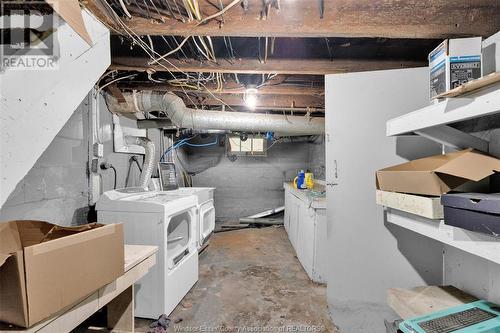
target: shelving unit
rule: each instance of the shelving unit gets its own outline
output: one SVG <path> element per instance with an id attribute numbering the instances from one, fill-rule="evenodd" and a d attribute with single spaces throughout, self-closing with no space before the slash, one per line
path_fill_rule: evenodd
<path id="1" fill-rule="evenodd" d="M 388 121 L 386 127 L 386 132 L 387 136 L 394 136 L 414 133 L 426 128 L 445 125 L 452 123 L 492 114 L 500 112 L 500 81 L 496 81 L 486 86 L 480 87 L 483 89 L 472 91 L 466 95 L 460 95 L 460 97 L 449 98 L 423 108 Z M 487 80 L 487 77 L 475 81 Z M 494 74 L 498 76 L 499 72 Z"/>
<path id="2" fill-rule="evenodd" d="M 386 208 L 387 218 L 388 222 L 399 226 L 425 236 L 436 240 L 442 243 L 459 249 L 466 252 L 488 260 L 500 265 L 500 238 L 498 238 L 450 226 L 444 224 L 443 220 L 433 220 L 390 208 Z"/>
<path id="3" fill-rule="evenodd" d="M 489 153 L 498 157 L 499 146 L 498 133 L 490 133 L 489 141 L 449 126 L 455 123 L 475 119 L 500 113 L 500 73 L 493 73 L 441 95 L 439 102 L 390 120 L 386 124 L 386 136 L 419 135 L 455 149 L 472 148 Z M 500 303 L 496 287 L 498 280 L 498 274 L 489 272 L 497 272 L 500 261 L 500 238 L 446 225 L 442 219 L 432 219 L 394 208 L 385 207 L 386 222 L 447 245 L 444 249 L 443 258 L 443 283 L 454 285 L 479 298 Z M 452 306 L 461 300 L 444 293 L 442 287 L 430 287 L 426 286 L 407 290 L 394 288 L 388 291 L 388 303 L 404 318 L 413 317 L 426 311 L 431 312 Z M 486 286 L 479 289 L 477 285 Z M 472 255 L 467 256 L 463 252 Z"/>
<path id="4" fill-rule="evenodd" d="M 442 97 L 451 97 L 399 117 L 387 121 L 386 129 L 387 136 L 417 134 L 450 147 L 461 149 L 470 147 L 481 151 L 488 152 L 490 142 L 448 126 L 453 123 L 490 115 L 500 112 L 500 73 L 494 73 L 480 79 L 475 80 L 442 95 Z"/>
<path id="5" fill-rule="evenodd" d="M 456 96 L 396 118 L 389 120 L 386 125 L 387 136 L 393 136 L 413 134 L 419 134 L 449 146 L 460 148 L 472 147 L 487 152 L 490 144 L 486 141 L 448 126 L 448 124 L 489 115 L 500 112 L 500 73 L 494 73 L 480 79 L 472 81 L 441 96 L 445 97 Z M 445 225 L 443 220 L 433 220 L 423 217 L 391 208 L 386 208 L 388 222 L 402 227 L 451 246 L 494 262 L 500 264 L 500 239 L 450 226 Z"/>

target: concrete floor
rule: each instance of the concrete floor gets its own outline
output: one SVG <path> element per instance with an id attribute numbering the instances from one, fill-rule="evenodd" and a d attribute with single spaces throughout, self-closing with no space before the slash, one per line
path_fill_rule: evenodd
<path id="1" fill-rule="evenodd" d="M 199 281 L 169 317 L 173 320 L 168 332 L 230 332 L 234 331 L 259 332 L 336 332 L 329 318 L 326 300 L 326 287 L 311 282 L 297 259 L 286 234 L 283 228 L 270 227 L 261 229 L 248 229 L 214 234 L 208 247 L 200 256 Z M 137 332 L 146 332 L 150 321 L 137 318 Z"/>

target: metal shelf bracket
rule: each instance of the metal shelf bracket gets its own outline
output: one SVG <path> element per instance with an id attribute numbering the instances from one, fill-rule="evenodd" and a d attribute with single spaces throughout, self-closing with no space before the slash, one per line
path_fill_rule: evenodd
<path id="1" fill-rule="evenodd" d="M 480 151 L 487 153 L 489 149 L 489 143 L 488 141 L 456 129 L 446 125 L 442 125 L 418 130 L 414 132 L 419 135 L 427 138 L 452 148 L 460 149 L 473 148 Z"/>

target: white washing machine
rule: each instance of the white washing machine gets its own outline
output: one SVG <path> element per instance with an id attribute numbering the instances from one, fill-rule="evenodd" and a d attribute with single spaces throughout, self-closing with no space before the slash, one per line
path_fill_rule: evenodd
<path id="1" fill-rule="evenodd" d="M 150 192 L 130 193 L 129 189 L 107 191 L 102 195 L 96 205 L 98 219 L 99 223 L 124 223 L 125 244 L 154 245 L 159 246 L 158 259 L 156 264 L 149 273 L 135 284 L 135 315 L 139 317 L 157 319 L 162 313 L 169 315 L 196 282 L 198 278 L 197 224 L 197 197 L 193 195 L 184 195 L 161 191 Z"/>
<path id="2" fill-rule="evenodd" d="M 175 190 L 168 191 L 168 193 L 183 195 L 195 195 L 197 198 L 197 210 L 198 214 L 197 229 L 197 246 L 200 250 L 204 244 L 205 244 L 212 234 L 215 228 L 215 209 L 213 197 L 215 188 L 205 187 L 181 187 Z"/>

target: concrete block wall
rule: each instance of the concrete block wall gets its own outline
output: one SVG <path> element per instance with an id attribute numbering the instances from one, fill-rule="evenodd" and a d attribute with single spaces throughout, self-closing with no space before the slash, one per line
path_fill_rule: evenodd
<path id="1" fill-rule="evenodd" d="M 21 70 L 7 69 L 0 71 L 0 171 L 0 208 L 4 204 L 17 185 L 27 174 L 61 129 L 87 94 L 110 64 L 110 43 L 109 30 L 100 22 L 86 11 L 82 11 L 82 16 L 87 29 L 93 41 L 92 47 L 79 37 L 71 27 L 62 20 L 54 33 L 57 35 L 59 54 L 55 70 Z"/>
<path id="2" fill-rule="evenodd" d="M 89 147 L 94 142 L 92 130 L 92 121 L 89 114 L 91 107 L 96 106 L 88 95 L 73 113 L 67 122 L 25 177 L 21 180 L 0 210 L 0 220 L 25 219 L 39 219 L 62 225 L 76 225 L 86 223 L 88 219 L 94 221 L 93 215 L 89 215 L 89 178 L 88 167 Z M 108 111 L 102 98 L 99 98 L 100 108 L 100 125 L 99 136 L 104 147 L 104 157 L 101 161 L 106 161 L 114 165 L 117 170 L 117 187 L 133 186 L 137 184 L 140 174 L 137 164 L 130 165 L 130 158 L 133 154 L 113 153 L 112 116 Z M 101 192 L 113 189 L 114 176 L 111 170 L 100 171 Z M 121 124 L 132 127 L 136 126 L 134 121 L 123 118 Z M 37 139 L 31 137 L 26 133 L 27 140 Z M 139 161 L 142 166 L 142 155 L 139 155 Z M 155 142 L 160 138 L 153 135 Z M 159 133 L 157 129 L 150 134 Z"/>
<path id="3" fill-rule="evenodd" d="M 0 210 L 0 220 L 23 219 L 39 219 L 62 225 L 75 225 L 87 222 L 88 205 L 87 146 L 89 132 L 88 119 L 88 99 L 85 99 L 71 116 L 67 122 L 27 174 L 18 184 Z M 36 141 L 36 137 L 30 137 L 30 133 L 25 133 L 26 139 Z"/>
<path id="4" fill-rule="evenodd" d="M 326 169 L 325 158 L 325 139 L 324 134 L 311 141 L 308 146 L 308 164 L 307 168 L 313 172 L 315 179 L 325 180 Z"/>
<path id="5" fill-rule="evenodd" d="M 240 217 L 251 215 L 269 209 L 284 205 L 284 197 L 283 182 L 293 180 L 299 170 L 307 168 L 309 155 L 309 144 L 305 142 L 292 143 L 287 142 L 275 144 L 267 153 L 267 157 L 239 157 L 235 162 L 231 162 L 225 155 L 225 148 L 221 147 L 198 149 L 189 149 L 186 153 L 189 171 L 197 173 L 193 176 L 193 186 L 203 186 L 216 187 L 215 196 L 216 218 L 219 221 L 235 220 Z"/>

